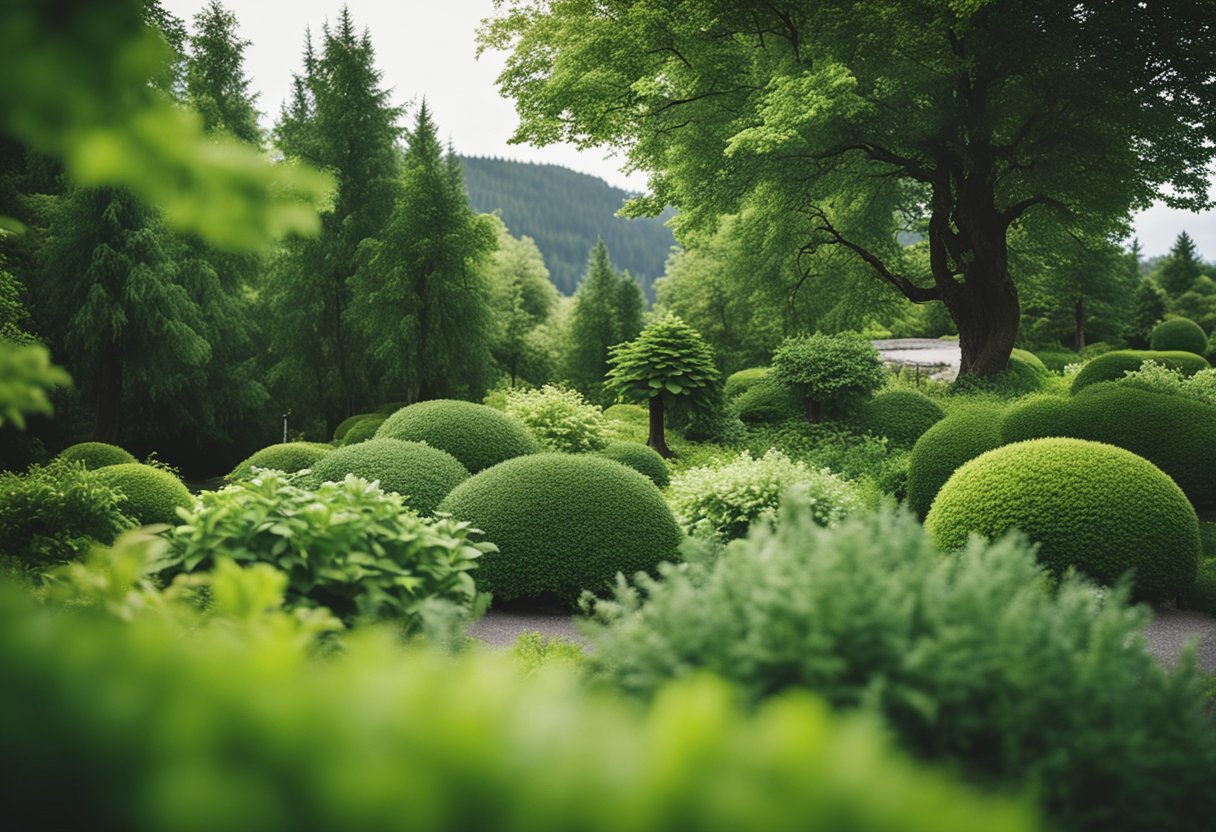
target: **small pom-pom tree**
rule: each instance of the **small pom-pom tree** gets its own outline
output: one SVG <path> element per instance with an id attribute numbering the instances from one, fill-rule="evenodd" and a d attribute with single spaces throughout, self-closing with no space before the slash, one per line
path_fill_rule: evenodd
<path id="1" fill-rule="evenodd" d="M 606 387 L 623 400 L 649 403 L 649 435 L 647 444 L 665 458 L 675 456 L 665 443 L 665 404 L 681 396 L 696 410 L 712 408 L 714 388 L 720 377 L 714 364 L 712 350 L 698 332 L 674 315 L 668 314 L 644 328 L 636 340 L 611 347 Z"/>
<path id="2" fill-rule="evenodd" d="M 881 360 L 875 348 L 859 334 L 826 335 L 818 333 L 812 335 L 787 338 L 774 353 L 770 378 L 795 391 L 803 400 L 807 420 L 814 423 L 820 421 L 824 404 L 842 406 L 848 399 L 867 398 L 884 383 L 884 372 Z"/>

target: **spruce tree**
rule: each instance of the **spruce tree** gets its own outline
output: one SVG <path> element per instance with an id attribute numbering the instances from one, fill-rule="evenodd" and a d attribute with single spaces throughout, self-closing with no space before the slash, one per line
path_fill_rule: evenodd
<path id="1" fill-rule="evenodd" d="M 1157 275 L 1158 282 L 1171 298 L 1176 298 L 1189 290 L 1201 273 L 1202 267 L 1193 240 L 1184 230 L 1179 235 Z"/>
<path id="2" fill-rule="evenodd" d="M 189 53 L 185 61 L 185 79 L 186 101 L 202 116 L 206 131 L 222 130 L 248 143 L 258 144 L 261 140 L 256 104 L 257 94 L 250 91 L 250 81 L 244 71 L 244 53 L 250 42 L 239 37 L 237 18 L 217 0 L 212 1 L 194 17 L 194 29 L 189 38 Z"/>
<path id="3" fill-rule="evenodd" d="M 640 287 L 627 273 L 619 274 L 613 269 L 606 245 L 600 237 L 591 251 L 586 274 L 575 296 L 571 323 L 566 375 L 579 390 L 592 399 L 600 399 L 611 347 L 633 339 L 641 330 L 644 301 Z"/>

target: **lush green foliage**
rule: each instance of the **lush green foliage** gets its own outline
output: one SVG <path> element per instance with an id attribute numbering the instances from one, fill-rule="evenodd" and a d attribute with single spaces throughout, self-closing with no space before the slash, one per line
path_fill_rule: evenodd
<path id="1" fill-rule="evenodd" d="M 377 430 L 376 437 L 426 443 L 452 455 L 474 474 L 508 459 L 538 452 L 539 446 L 522 424 L 492 408 L 468 402 L 452 400 L 433 400 L 408 406 L 391 415 Z"/>
<path id="2" fill-rule="evenodd" d="M 1216 405 L 1216 368 L 1201 370 L 1189 376 L 1184 376 L 1181 372 L 1154 361 L 1146 361 L 1139 369 L 1126 374 L 1119 383 L 1153 392 L 1180 395 L 1212 405 Z"/>
<path id="3" fill-rule="evenodd" d="M 931 427 L 946 416 L 940 405 L 923 394 L 906 390 L 893 390 L 881 393 L 862 406 L 859 413 L 859 422 L 866 430 L 889 439 L 897 445 L 911 447 Z"/>
<path id="4" fill-rule="evenodd" d="M 861 500 L 855 488 L 825 468 L 817 470 L 794 460 L 774 448 L 760 458 L 754 460 L 747 451 L 729 462 L 681 471 L 673 477 L 667 498 L 678 523 L 690 535 L 725 541 L 744 536 L 753 522 L 774 520 L 781 505 L 787 497 L 809 507 L 811 518 L 820 525 L 831 527 L 861 507 Z"/>
<path id="5" fill-rule="evenodd" d="M 771 378 L 764 378 L 749 387 L 736 397 L 732 403 L 740 420 L 749 424 L 779 422 L 802 416 L 803 407 L 797 393 Z"/>
<path id="6" fill-rule="evenodd" d="M 123 463 L 96 469 L 97 480 L 121 493 L 120 509 L 141 524 L 177 524 L 181 522 L 177 510 L 194 508 L 195 498 L 177 476 L 163 468 L 137 463 Z"/>
<path id="7" fill-rule="evenodd" d="M 0 471 L 0 555 L 11 557 L 20 562 L 41 567 L 81 557 L 96 543 L 108 544 L 124 529 L 134 524 L 126 513 L 122 493 L 79 462 L 55 460 L 44 466 L 35 465 L 23 474 Z"/>
<path id="8" fill-rule="evenodd" d="M 643 443 L 626 441 L 613 441 L 608 443 L 598 453 L 602 456 L 627 466 L 645 475 L 660 488 L 666 487 L 671 479 L 667 463 L 659 453 Z"/>
<path id="9" fill-rule="evenodd" d="M 724 393 L 728 399 L 734 399 L 743 394 L 767 378 L 770 372 L 768 367 L 754 367 L 737 371 L 729 375 L 724 382 Z"/>
<path id="10" fill-rule="evenodd" d="M 636 340 L 612 346 L 605 387 L 622 399 L 635 402 L 645 402 L 655 398 L 683 397 L 696 409 L 704 409 L 712 404 L 714 391 L 719 375 L 714 365 L 712 351 L 698 333 L 676 316 L 668 314 L 646 326 Z"/>
<path id="11" fill-rule="evenodd" d="M 384 414 L 370 414 L 350 427 L 344 436 L 343 445 L 353 445 L 374 438 L 379 428 L 388 417 Z"/>
<path id="12" fill-rule="evenodd" d="M 286 599 L 291 606 L 326 607 L 346 621 L 390 620 L 405 633 L 417 631 L 427 616 L 455 613 L 466 618 L 475 608 L 476 592 L 470 572 L 477 567 L 478 558 L 495 547 L 477 540 L 469 524 L 450 519 L 426 520 L 407 510 L 402 499 L 352 475 L 313 490 L 302 488 L 274 471 L 253 480 L 234 484 L 215 492 L 202 492 L 198 506 L 171 535 L 172 555 L 179 568 L 187 572 L 210 569 L 223 556 L 240 564 L 267 563 L 287 573 Z"/>
<path id="13" fill-rule="evenodd" d="M 239 464 L 229 475 L 230 480 L 242 480 L 254 477 L 254 468 L 268 468 L 290 473 L 312 468 L 315 463 L 333 450 L 332 446 L 320 443 L 300 442 L 289 442 L 269 446 L 256 452 Z"/>
<path id="14" fill-rule="evenodd" d="M 597 594 L 607 589 L 619 571 L 629 576 L 638 571 L 653 570 L 660 562 L 678 559 L 677 547 L 683 536 L 658 490 L 647 477 L 615 461 L 587 455 L 541 454 L 512 459 L 476 475 L 455 488 L 439 508 L 480 528 L 500 551 L 483 559 L 477 578 L 479 588 L 491 592 L 497 600 L 551 596 L 572 606 L 585 589 Z"/>
<path id="15" fill-rule="evenodd" d="M 1199 611 L 1216 618 L 1216 558 L 1209 558 L 1200 562 L 1194 583 L 1183 595 L 1183 599 L 1187 608 Z"/>
<path id="16" fill-rule="evenodd" d="M 59 453 L 56 458 L 69 462 L 78 462 L 88 469 L 94 469 L 110 465 L 137 462 L 136 458 L 128 452 L 120 447 L 100 442 L 84 442 L 70 446 Z"/>
<path id="17" fill-rule="evenodd" d="M 546 385 L 539 389 L 530 390 L 516 388 L 507 392 L 505 400 L 505 413 L 524 425 L 543 450 L 558 452 L 579 453 L 602 449 L 606 443 L 603 411 L 599 406 L 588 403 L 580 393 L 571 389 Z"/>
<path id="18" fill-rule="evenodd" d="M 1203 357 L 1187 352 L 1173 351 L 1160 352 L 1148 350 L 1117 350 L 1105 353 L 1087 362 L 1073 378 L 1071 389 L 1074 395 L 1087 386 L 1098 382 L 1120 380 L 1126 373 L 1136 371 L 1147 361 L 1152 360 L 1172 369 L 1176 369 L 1188 376 L 1210 366 Z"/>
<path id="19" fill-rule="evenodd" d="M 338 449 L 318 460 L 313 467 L 310 480 L 317 483 L 343 481 L 348 474 L 369 481 L 378 481 L 382 490 L 399 494 L 407 507 L 422 515 L 430 515 L 451 490 L 470 475 L 468 470 L 452 455 L 422 443 L 380 438 L 372 439 Z"/>
<path id="20" fill-rule="evenodd" d="M 1004 371 L 982 378 L 966 375 L 959 377 L 952 386 L 954 393 L 990 393 L 1005 398 L 1014 398 L 1031 393 L 1042 391 L 1046 386 L 1051 373 L 1041 359 L 1032 353 L 1016 348 L 1012 351 Z"/>
<path id="21" fill-rule="evenodd" d="M 341 444 L 351 428 L 361 421 L 370 418 L 380 417 L 384 415 L 376 412 L 371 412 L 367 413 L 361 413 L 350 416 L 340 422 L 335 429 L 332 437 L 334 442 Z"/>
<path id="22" fill-rule="evenodd" d="M 515 239 L 496 215 L 489 219 L 495 225 L 497 249 L 489 263 L 490 303 L 494 310 L 493 323 L 494 335 L 490 351 L 513 387 L 518 381 L 541 385 L 554 375 L 558 362 L 551 347 L 554 319 L 559 307 L 559 294 L 552 282 L 543 257 L 532 238 Z"/>
<path id="23" fill-rule="evenodd" d="M 771 377 L 777 382 L 795 391 L 803 398 L 821 404 L 830 404 L 839 410 L 857 399 L 865 399 L 882 385 L 885 375 L 878 353 L 870 343 L 860 336 L 841 335 L 833 336 L 817 334 L 786 339 L 773 355 Z"/>
<path id="24" fill-rule="evenodd" d="M 847 425 L 836 423 L 808 423 L 803 417 L 768 426 L 749 428 L 745 446 L 753 456 L 763 456 L 771 448 L 776 448 L 813 468 L 827 468 L 865 488 L 868 480 L 882 493 L 901 499 L 905 497 L 910 453 L 905 449 L 892 447 L 887 440 L 851 430 Z"/>
<path id="25" fill-rule="evenodd" d="M 565 376 L 580 390 L 595 399 L 600 398 L 601 385 L 608 371 L 609 352 L 612 346 L 634 339 L 642 329 L 642 316 L 646 302 L 638 284 L 627 272 L 617 273 L 614 269 L 606 247 L 601 238 L 590 251 L 586 274 L 575 295 L 570 324 L 570 334 L 565 361 Z"/>
<path id="26" fill-rule="evenodd" d="M 923 434 L 913 448 L 909 462 L 907 481 L 907 498 L 909 506 L 922 518 L 927 514 L 936 495 L 955 470 L 968 461 L 1001 445 L 1001 407 L 991 404 L 982 404 L 962 408 L 950 414 Z"/>
<path id="27" fill-rule="evenodd" d="M 952 762 L 958 771 L 982 783 L 1031 788 L 1061 829 L 1203 829 L 1210 823 L 1216 796 L 1207 786 L 1216 772 L 1216 727 L 1204 713 L 1199 676 L 1190 664 L 1167 674 L 1146 650 L 1141 632 L 1150 611 L 1128 606 L 1122 590 L 1100 599 L 1091 587 L 1070 576 L 1052 593 L 1031 548 L 1014 539 L 970 542 L 957 556 L 943 556 L 908 513 L 864 515 L 829 530 L 818 527 L 807 507 L 790 500 L 775 531 L 763 526 L 728 547 L 712 566 L 663 567 L 663 579 L 620 588 L 616 602 L 597 605 L 609 626 L 591 636 L 590 663 L 596 675 L 635 695 L 652 697 L 665 681 L 704 668 L 734 681 L 750 700 L 796 687 L 810 688 L 838 707 L 878 711 L 905 747 L 924 759 Z"/>
<path id="28" fill-rule="evenodd" d="M 46 348 L 37 344 L 19 345 L 0 338 L 0 426 L 11 424 L 20 429 L 25 429 L 27 414 L 51 415 L 53 411 L 50 394 L 57 389 L 70 386 L 71 378 L 65 370 L 51 363 L 50 354 Z"/>
<path id="29" fill-rule="evenodd" d="M 994 539 L 1015 528 L 1039 545 L 1038 560 L 1058 576 L 1074 567 L 1103 584 L 1113 584 L 1132 571 L 1135 595 L 1146 598 L 1174 597 L 1186 591 L 1194 581 L 1199 557 L 1198 519 L 1185 494 L 1167 475 L 1146 460 L 1126 450 L 1101 443 L 1068 438 L 1047 438 L 1015 443 L 987 452 L 960 467 L 941 489 L 924 522 L 937 544 L 947 551 L 962 547 L 971 533 Z"/>
<path id="30" fill-rule="evenodd" d="M 1172 318 L 1157 325 L 1151 333 L 1150 346 L 1153 351 L 1181 351 L 1193 353 L 1202 356 L 1207 352 L 1208 336 L 1198 324 L 1188 318 Z"/>

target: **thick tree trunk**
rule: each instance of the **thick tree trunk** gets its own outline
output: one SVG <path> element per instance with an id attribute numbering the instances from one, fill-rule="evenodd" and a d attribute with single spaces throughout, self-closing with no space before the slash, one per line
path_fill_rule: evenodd
<path id="1" fill-rule="evenodd" d="M 822 407 L 820 402 L 810 397 L 804 397 L 804 402 L 805 414 L 808 422 L 815 423 L 820 421 L 822 413 Z"/>
<path id="2" fill-rule="evenodd" d="M 1076 352 L 1081 353 L 1085 348 L 1085 322 L 1084 297 L 1077 297 L 1074 310 L 1075 326 L 1075 348 Z"/>
<path id="3" fill-rule="evenodd" d="M 649 435 L 647 444 L 665 458 L 670 458 L 675 455 L 667 446 L 665 440 L 664 413 L 664 403 L 662 395 L 657 395 L 650 398 L 649 403 Z"/>
<path id="4" fill-rule="evenodd" d="M 122 361 L 120 348 L 113 344 L 106 344 L 101 353 L 96 378 L 96 403 L 94 436 L 96 440 L 111 443 L 117 443 L 122 389 Z"/>

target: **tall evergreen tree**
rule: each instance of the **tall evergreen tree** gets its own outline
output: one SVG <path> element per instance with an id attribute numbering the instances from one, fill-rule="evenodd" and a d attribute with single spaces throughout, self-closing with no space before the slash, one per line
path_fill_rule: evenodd
<path id="1" fill-rule="evenodd" d="M 590 398 L 599 399 L 608 368 L 609 348 L 635 338 L 642 329 L 642 315 L 645 305 L 640 287 L 627 273 L 619 274 L 613 269 L 607 247 L 601 238 L 597 240 L 589 256 L 587 272 L 575 296 L 570 331 L 570 345 L 567 354 L 567 378 Z"/>
<path id="2" fill-rule="evenodd" d="M 1171 298 L 1176 298 L 1191 289 L 1194 282 L 1201 274 L 1202 267 L 1193 239 L 1184 231 L 1179 234 L 1169 254 L 1156 275 L 1158 283 L 1168 294 Z"/>
<path id="3" fill-rule="evenodd" d="M 352 280 L 353 300 L 349 313 L 351 326 L 361 329 L 382 380 L 386 397 L 415 401 L 448 396 L 481 396 L 489 379 L 493 330 L 489 304 L 488 265 L 497 242 L 493 219 L 475 214 L 469 205 L 459 164 L 450 149 L 445 152 L 424 101 L 408 138 L 400 196 L 380 238 L 366 240 L 360 250 L 360 267 Z"/>
<path id="4" fill-rule="evenodd" d="M 185 86 L 187 102 L 202 116 L 206 131 L 223 130 L 248 143 L 259 144 L 261 137 L 256 106 L 257 94 L 250 91 L 250 81 L 244 71 L 244 53 L 250 42 L 239 37 L 237 18 L 217 0 L 212 0 L 194 18 L 194 29 L 189 38 L 189 53 L 185 61 Z"/>

